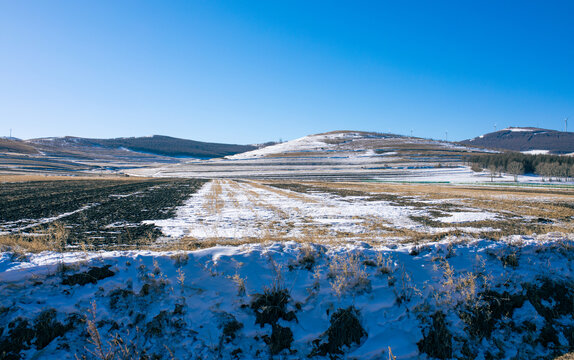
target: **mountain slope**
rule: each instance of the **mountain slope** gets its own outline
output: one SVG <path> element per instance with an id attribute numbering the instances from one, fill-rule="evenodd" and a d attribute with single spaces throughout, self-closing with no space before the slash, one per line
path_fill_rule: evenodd
<path id="1" fill-rule="evenodd" d="M 72 137 L 56 138 L 33 139 L 28 142 L 50 148 L 74 149 L 95 147 L 102 148 L 107 148 L 111 150 L 126 149 L 131 151 L 171 157 L 186 157 L 209 158 L 226 156 L 256 149 L 256 146 L 215 143 L 209 143 L 163 136 L 155 135 L 150 137 L 138 137 L 106 139 L 93 139 Z"/>
<path id="2" fill-rule="evenodd" d="M 177 163 L 181 161 L 180 157 L 199 158 L 203 159 L 221 157 L 255 149 L 257 146 L 212 143 L 208 143 L 162 136 L 157 136 L 134 138 L 100 139 L 69 137 L 43 138 L 27 140 L 0 138 L 0 174 L 41 173 L 60 174 L 113 173 L 120 172 L 124 169 L 131 169 L 145 167 L 155 164 Z"/>
<path id="3" fill-rule="evenodd" d="M 31 154 L 39 154 L 38 150 L 32 145 L 28 144 L 21 140 L 12 138 L 0 138 L 0 153 L 8 153 Z"/>
<path id="4" fill-rule="evenodd" d="M 528 152 L 542 151 L 554 154 L 563 154 L 574 153 L 574 132 L 564 132 L 553 130 L 529 127 L 523 128 L 510 127 L 502 130 L 480 136 L 473 139 L 465 140 L 461 142 L 462 144 L 489 148 Z"/>

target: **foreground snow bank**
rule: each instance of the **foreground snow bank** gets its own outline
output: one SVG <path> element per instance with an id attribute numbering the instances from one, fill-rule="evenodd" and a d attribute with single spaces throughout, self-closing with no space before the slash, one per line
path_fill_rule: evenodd
<path id="1" fill-rule="evenodd" d="M 120 348 L 149 357 L 188 359 L 203 358 L 286 358 L 344 356 L 360 359 L 387 359 L 390 351 L 399 359 L 436 358 L 476 358 L 480 359 L 549 358 L 572 350 L 574 346 L 573 302 L 574 298 L 573 253 L 574 241 L 563 235 L 535 238 L 515 237 L 499 242 L 482 240 L 470 243 L 455 239 L 421 246 L 395 246 L 375 248 L 363 243 L 338 247 L 328 247 L 290 242 L 232 247 L 217 247 L 191 252 L 163 252 L 137 251 L 57 254 L 49 252 L 18 258 L 12 253 L 0 253 L 0 355 L 7 358 L 51 358 L 72 359 L 75 355 L 92 357 L 97 348 L 92 342 L 100 335 L 104 352 L 119 352 Z"/>

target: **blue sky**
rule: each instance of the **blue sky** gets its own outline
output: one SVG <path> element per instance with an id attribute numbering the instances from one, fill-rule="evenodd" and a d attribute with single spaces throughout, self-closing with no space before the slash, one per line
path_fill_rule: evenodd
<path id="1" fill-rule="evenodd" d="M 287 140 L 314 133 L 343 129 L 389 132 L 441 139 L 461 140 L 509 126 L 535 126 L 563 130 L 565 116 L 570 118 L 574 130 L 574 1 L 209 1 L 109 0 L 87 1 L 36 0 L 26 1 L 0 0 L 0 134 L 28 138 L 52 136 L 121 137 L 159 134 L 212 142 L 253 143 L 282 139 Z"/>

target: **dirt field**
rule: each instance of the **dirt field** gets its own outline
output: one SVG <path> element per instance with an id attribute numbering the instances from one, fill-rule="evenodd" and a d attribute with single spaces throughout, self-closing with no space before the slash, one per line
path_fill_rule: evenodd
<path id="1" fill-rule="evenodd" d="M 48 179 L 29 181 L 7 182 L 0 184 L 0 231 L 13 234 L 41 234 L 56 223 L 62 224 L 68 233 L 67 238 L 68 246 L 85 242 L 95 245 L 131 245 L 145 241 L 149 242 L 161 235 L 158 229 L 152 225 L 142 223 L 143 220 L 164 219 L 174 215 L 174 209 L 198 189 L 204 181 L 192 180 L 157 180 L 145 179 L 135 180 L 117 179 L 80 179 Z"/>

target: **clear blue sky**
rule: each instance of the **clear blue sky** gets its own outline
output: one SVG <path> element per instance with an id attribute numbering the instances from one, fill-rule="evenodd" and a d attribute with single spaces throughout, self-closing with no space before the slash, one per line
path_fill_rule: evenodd
<path id="1" fill-rule="evenodd" d="M 86 137 L 120 137 L 160 134 L 204 141 L 247 143 L 291 139 L 313 133 L 342 129 L 390 132 L 436 138 L 460 140 L 509 126 L 536 126 L 563 130 L 565 117 L 569 117 L 574 130 L 574 1 L 212 1 L 108 0 L 86 1 L 38 0 L 34 1 L 0 0 L 0 136 L 6 136 L 12 127 L 14 136 L 25 138 L 72 135 Z"/>

